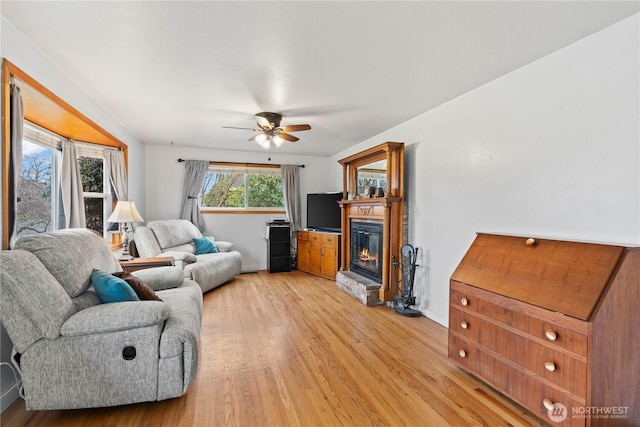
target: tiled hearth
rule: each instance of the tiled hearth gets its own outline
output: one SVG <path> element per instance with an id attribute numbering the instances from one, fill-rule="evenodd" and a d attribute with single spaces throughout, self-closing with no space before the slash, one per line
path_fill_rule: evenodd
<path id="1" fill-rule="evenodd" d="M 358 300 L 365 305 L 370 306 L 383 304 L 379 297 L 379 293 L 381 286 L 381 284 L 350 271 L 341 271 L 337 273 L 336 282 L 339 289 Z"/>

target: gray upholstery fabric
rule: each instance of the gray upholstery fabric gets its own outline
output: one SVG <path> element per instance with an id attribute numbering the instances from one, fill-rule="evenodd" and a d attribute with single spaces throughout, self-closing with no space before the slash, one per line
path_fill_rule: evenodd
<path id="1" fill-rule="evenodd" d="M 53 409 L 68 409 L 109 406 L 156 400 L 157 393 L 158 361 L 158 341 L 162 331 L 163 323 L 143 328 L 134 328 L 123 331 L 74 337 L 61 337 L 55 340 L 43 340 L 34 344 L 21 358 L 22 375 L 26 400 L 26 408 L 30 410 Z M 122 354 L 123 348 L 128 346 L 135 347 L 137 356 L 132 360 L 125 360 Z"/>
<path id="2" fill-rule="evenodd" d="M 77 312 L 87 308 L 95 305 L 102 304 L 102 302 L 93 288 L 91 288 L 84 293 L 76 297 L 72 298 L 73 304 L 75 305 Z"/>
<path id="3" fill-rule="evenodd" d="M 180 261 L 184 264 L 192 263 L 197 261 L 196 256 L 192 253 L 185 251 L 175 251 L 167 251 L 160 254 L 157 256 L 164 257 L 173 257 L 176 262 Z"/>
<path id="4" fill-rule="evenodd" d="M 135 228 L 134 239 L 136 248 L 140 257 L 145 258 L 156 257 L 162 252 L 162 248 L 160 247 L 153 231 L 149 228 L 145 226 L 139 226 Z"/>
<path id="5" fill-rule="evenodd" d="M 181 268 L 165 267 L 135 272 L 160 289 L 170 285 L 175 287 L 158 292 L 163 301 L 142 301 L 101 304 L 94 291 L 90 289 L 73 298 L 68 295 L 68 289 L 80 290 L 78 278 L 92 261 L 97 267 L 113 273 L 113 257 L 106 242 L 88 230 L 71 230 L 66 233 L 47 233 L 28 238 L 23 246 L 34 250 L 35 254 L 20 249 L 1 252 L 0 287 L 1 317 L 13 344 L 14 362 L 21 372 L 27 409 L 66 409 L 109 406 L 157 400 L 180 396 L 185 392 L 195 377 L 198 365 L 199 337 L 202 318 L 202 294 L 199 286 L 191 280 L 185 280 Z M 75 267 L 75 274 L 55 263 L 54 251 L 59 249 L 58 262 Z M 59 283 L 47 267 L 49 263 L 55 273 L 75 283 Z M 135 357 L 126 359 L 123 350 L 128 347 L 135 348 Z M 48 263 L 44 264 L 37 255 Z M 84 245 L 84 251 L 77 250 Z"/>
<path id="6" fill-rule="evenodd" d="M 198 262 L 184 266 L 185 275 L 191 278 L 201 286 L 203 292 L 208 291 L 230 280 L 241 273 L 242 259 L 240 253 L 235 251 L 225 252 L 197 255 Z"/>
<path id="7" fill-rule="evenodd" d="M 186 392 L 188 385 L 192 383 L 196 375 L 198 364 L 198 345 L 200 337 L 200 326 L 203 314 L 202 303 L 202 292 L 197 283 L 186 279 L 180 289 L 170 289 L 158 292 L 159 297 L 174 307 L 171 318 L 167 320 L 160 344 L 160 353 L 161 361 L 165 362 L 167 375 L 179 366 L 184 379 L 181 390 L 178 382 L 165 380 L 164 376 L 165 372 L 161 371 L 159 377 L 159 386 L 158 395 L 167 398 L 179 396 Z"/>
<path id="8" fill-rule="evenodd" d="M 0 255 L 0 279 L 2 320 L 18 351 L 23 352 L 32 344 L 41 338 L 56 339 L 60 334 L 60 329 L 62 325 L 76 310 L 73 303 L 62 287 L 33 254 L 20 250 L 2 251 Z"/>
<path id="9" fill-rule="evenodd" d="M 228 281 L 241 273 L 242 265 L 242 256 L 238 251 L 232 251 L 234 243 L 223 241 L 216 241 L 219 252 L 214 254 L 195 255 L 195 262 L 188 263 L 189 258 L 195 254 L 195 246 L 193 242 L 193 238 L 202 236 L 197 228 L 187 220 L 158 220 L 149 222 L 148 227 L 136 227 L 136 243 L 140 256 L 173 256 L 176 262 L 176 266 L 184 269 L 184 277 L 194 280 L 199 284 L 204 293 Z M 175 256 L 181 252 L 185 255 Z"/>
<path id="10" fill-rule="evenodd" d="M 147 224 L 148 228 L 152 229 L 160 246 L 163 250 L 192 241 L 194 239 L 192 238 L 203 237 L 199 230 L 194 224 L 187 220 L 170 219 L 166 220 L 152 221 Z"/>
<path id="11" fill-rule="evenodd" d="M 184 280 L 184 275 L 182 270 L 177 267 L 168 266 L 164 267 L 158 267 L 134 271 L 131 274 L 137 277 L 152 289 L 156 291 L 172 288 L 174 288 L 181 285 Z"/>
<path id="12" fill-rule="evenodd" d="M 230 242 L 224 241 L 220 241 L 216 240 L 215 243 L 216 247 L 217 247 L 219 252 L 228 252 L 232 250 L 234 246 L 234 244 Z"/>
<path id="13" fill-rule="evenodd" d="M 166 319 L 170 317 L 171 309 L 169 305 L 163 302 L 155 301 L 147 301 L 133 302 L 132 301 L 97 305 L 79 312 L 72 316 L 63 324 L 60 332 L 62 336 L 71 337 L 92 334 L 120 331 L 160 324 Z"/>
<path id="14" fill-rule="evenodd" d="M 37 256 L 40 261 L 62 286 L 69 296 L 73 297 L 82 294 L 91 285 L 91 272 L 95 268 L 111 273 L 117 269 L 111 250 L 104 240 L 95 233 L 87 229 L 68 229 L 50 233 L 24 236 L 18 239 L 14 248 L 26 250 Z"/>

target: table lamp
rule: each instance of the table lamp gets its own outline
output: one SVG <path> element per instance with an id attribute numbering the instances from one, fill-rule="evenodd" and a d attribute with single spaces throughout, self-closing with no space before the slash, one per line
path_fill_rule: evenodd
<path id="1" fill-rule="evenodd" d="M 107 220 L 107 222 L 116 223 L 120 223 L 121 225 L 122 232 L 123 252 L 119 260 L 130 260 L 133 258 L 129 252 L 129 246 L 128 223 L 143 222 L 144 220 L 137 210 L 134 201 L 118 201 L 114 210 Z"/>

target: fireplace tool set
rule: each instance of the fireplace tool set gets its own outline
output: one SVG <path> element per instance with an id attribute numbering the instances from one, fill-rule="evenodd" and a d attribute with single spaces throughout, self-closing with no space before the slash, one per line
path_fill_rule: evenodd
<path id="1" fill-rule="evenodd" d="M 398 263 L 394 255 L 392 261 L 394 265 L 399 273 L 398 290 L 395 300 L 395 310 L 397 314 L 408 317 L 417 317 L 422 315 L 418 310 L 416 310 L 409 307 L 416 304 L 416 300 L 413 291 L 415 276 L 415 269 L 420 265 L 416 265 L 418 249 L 409 244 L 406 244 L 401 247 L 401 259 Z"/>

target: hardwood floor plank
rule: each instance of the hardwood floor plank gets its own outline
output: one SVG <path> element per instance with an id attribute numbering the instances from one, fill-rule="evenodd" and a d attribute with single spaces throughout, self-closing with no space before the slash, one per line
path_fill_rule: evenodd
<path id="1" fill-rule="evenodd" d="M 428 319 L 402 317 L 386 306 L 366 307 L 336 288 L 335 282 L 299 272 L 272 274 L 263 271 L 253 274 L 244 274 L 227 284 L 205 294 L 199 371 L 196 380 L 185 396 L 176 399 L 117 407 L 66 411 L 26 411 L 21 400 L 14 403 L 0 418 L 2 426 L 119 426 L 239 426 L 310 426 L 529 426 L 545 424 L 483 383 L 454 366 L 447 358 L 447 329 Z"/>

